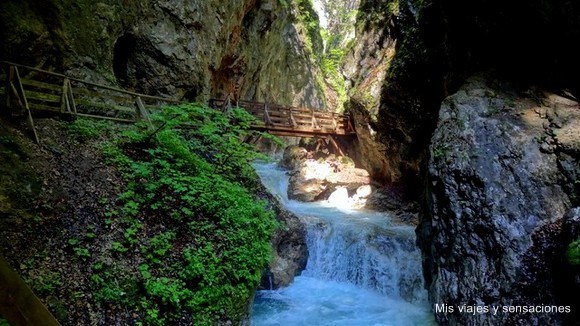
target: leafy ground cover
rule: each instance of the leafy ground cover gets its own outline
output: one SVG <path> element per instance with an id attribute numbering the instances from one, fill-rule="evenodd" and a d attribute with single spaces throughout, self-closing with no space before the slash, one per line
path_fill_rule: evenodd
<path id="1" fill-rule="evenodd" d="M 276 225 L 273 215 L 255 195 L 259 181 L 249 162 L 259 157 L 248 140 L 253 133 L 248 129 L 254 118 L 239 108 L 223 113 L 195 104 L 164 108 L 153 116 L 152 126 L 145 123 L 122 127 L 93 120 L 80 119 L 70 123 L 49 120 L 37 122 L 44 145 L 42 150 L 37 150 L 20 135 L 6 145 L 6 157 L 25 162 L 19 171 L 12 171 L 5 183 L 17 191 L 2 191 L 0 240 L 1 251 L 63 324 L 142 324 L 146 325 L 185 324 L 206 325 L 236 323 L 246 317 L 247 309 L 262 272 L 271 257 L 270 237 Z"/>

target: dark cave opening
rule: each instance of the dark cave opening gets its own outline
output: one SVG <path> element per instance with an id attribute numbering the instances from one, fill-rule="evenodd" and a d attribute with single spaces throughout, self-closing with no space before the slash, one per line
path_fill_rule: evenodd
<path id="1" fill-rule="evenodd" d="M 132 74 L 131 68 L 136 51 L 136 40 L 133 34 L 125 34 L 120 37 L 116 41 L 114 46 L 113 61 L 113 68 L 114 74 L 118 82 L 123 85 L 127 85 L 129 81 Z"/>

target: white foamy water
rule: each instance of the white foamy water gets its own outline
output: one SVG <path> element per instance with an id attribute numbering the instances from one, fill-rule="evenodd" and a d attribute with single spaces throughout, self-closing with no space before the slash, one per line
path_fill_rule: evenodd
<path id="1" fill-rule="evenodd" d="M 384 213 L 333 207 L 327 203 L 304 203 L 287 199 L 288 178 L 283 170 L 278 169 L 275 164 L 256 164 L 255 168 L 267 188 L 282 201 L 285 207 L 299 216 L 307 228 L 307 241 L 309 256 L 306 268 L 287 288 L 268 291 L 259 291 L 256 296 L 252 314 L 251 325 L 434 325 L 435 322 L 426 300 L 426 293 L 423 289 L 420 254 L 415 245 L 414 227 L 395 223 Z"/>

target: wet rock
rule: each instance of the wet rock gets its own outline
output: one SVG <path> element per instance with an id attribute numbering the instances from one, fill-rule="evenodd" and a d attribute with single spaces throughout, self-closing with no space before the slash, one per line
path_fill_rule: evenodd
<path id="1" fill-rule="evenodd" d="M 275 289 L 287 286 L 293 281 L 294 277 L 300 273 L 305 268 L 308 257 L 308 252 L 306 242 L 306 230 L 304 226 L 300 221 L 298 217 L 284 209 L 277 199 L 270 194 L 264 188 L 261 192 L 261 196 L 267 199 L 276 215 L 277 221 L 281 224 L 274 233 L 271 240 L 273 251 L 273 257 L 268 267 L 263 274 L 260 286 L 261 289 Z"/>
<path id="2" fill-rule="evenodd" d="M 404 223 L 414 225 L 418 225 L 419 205 L 416 200 L 407 195 L 408 190 L 402 184 L 394 183 L 382 187 L 371 193 L 371 194 L 366 200 L 365 208 L 378 211 L 384 211 L 388 212 L 397 220 Z"/>
<path id="3" fill-rule="evenodd" d="M 278 162 L 279 166 L 287 169 L 292 170 L 297 169 L 303 161 L 307 158 L 308 152 L 305 148 L 296 146 L 288 146 L 284 151 L 282 159 Z"/>
<path id="4" fill-rule="evenodd" d="M 580 207 L 575 207 L 566 214 L 564 218 L 564 235 L 567 240 L 572 241 L 576 240 L 576 239 L 580 238 Z"/>
<path id="5" fill-rule="evenodd" d="M 372 187 L 369 185 L 364 185 L 356 189 L 356 196 L 359 198 L 367 198 L 371 195 L 372 191 Z"/>
<path id="6" fill-rule="evenodd" d="M 300 174 L 291 177 L 289 184 L 288 193 L 288 198 L 306 202 L 311 202 L 316 200 L 323 193 L 326 188 L 323 183 L 323 179 L 314 178 L 310 179 L 306 178 Z"/>
<path id="7" fill-rule="evenodd" d="M 546 123 L 550 115 L 568 111 L 557 95 L 541 95 L 545 102 L 540 105 L 536 99 L 503 90 L 501 82 L 490 82 L 484 77 L 473 77 L 456 93 L 444 101 L 440 111 L 438 124 L 430 147 L 428 203 L 429 211 L 421 220 L 418 230 L 418 242 L 423 252 L 424 271 L 431 302 L 452 305 L 472 304 L 501 306 L 538 304 L 553 305 L 571 304 L 568 297 L 562 295 L 570 285 L 562 282 L 562 254 L 566 244 L 562 238 L 562 219 L 574 203 L 575 181 L 567 176 L 560 163 L 562 153 L 568 155 L 569 171 L 577 170 L 578 158 L 569 147 L 573 147 L 576 141 L 568 138 L 564 147 L 548 151 L 542 148 L 542 142 L 549 142 L 566 125 L 573 125 L 578 117 L 571 114 L 568 121 L 561 120 L 557 125 Z M 566 316 L 561 314 L 449 314 L 437 313 L 439 323 L 458 325 L 559 325 Z M 539 106 L 550 108 L 537 114 Z"/>
<path id="8" fill-rule="evenodd" d="M 370 184 L 370 178 L 369 173 L 365 170 L 354 167 L 354 162 L 349 158 L 340 156 L 330 155 L 324 159 L 293 159 L 293 157 L 303 157 L 303 151 L 299 149 L 294 148 L 288 151 L 287 159 L 283 160 L 286 166 L 297 166 L 295 170 L 290 172 L 291 176 L 289 181 L 288 198 L 308 202 L 328 199 L 331 194 L 341 186 L 354 194 L 359 187 Z"/>

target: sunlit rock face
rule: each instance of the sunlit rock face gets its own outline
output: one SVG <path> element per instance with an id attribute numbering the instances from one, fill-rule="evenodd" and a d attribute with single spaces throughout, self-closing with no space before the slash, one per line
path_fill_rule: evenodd
<path id="1" fill-rule="evenodd" d="M 213 96 L 222 97 L 229 95 L 245 99 L 321 108 L 325 103 L 315 76 L 319 70 L 311 61 L 306 50 L 303 28 L 292 12 L 292 7 L 275 0 L 259 1 L 252 0 L 236 1 L 172 1 L 166 0 L 132 1 L 111 0 L 101 1 L 78 1 L 71 3 L 62 0 L 34 1 L 13 1 L 0 2 L 0 58 L 51 70 L 64 71 L 75 76 L 108 84 L 115 84 L 141 92 L 204 101 Z"/>
<path id="2" fill-rule="evenodd" d="M 291 199 L 296 199 L 302 201 L 313 201 L 327 199 L 337 188 L 342 188 L 346 191 L 356 192 L 357 188 L 370 183 L 370 177 L 366 170 L 343 165 L 338 162 L 343 158 L 339 156 L 336 161 L 331 159 L 320 162 L 312 159 L 305 160 L 297 169 L 293 171 L 289 181 L 288 196 Z"/>
<path id="3" fill-rule="evenodd" d="M 368 197 L 371 190 L 364 187 L 369 185 L 371 181 L 369 173 L 365 169 L 356 168 L 353 161 L 347 157 L 324 154 L 320 152 L 309 152 L 304 148 L 296 146 L 290 146 L 285 149 L 283 157 L 279 164 L 280 166 L 289 170 L 290 177 L 288 189 L 288 198 L 309 202 L 328 199 L 337 190 L 343 188 L 348 194 L 348 198 L 356 201 Z M 332 198 L 337 199 L 338 193 Z"/>
<path id="4" fill-rule="evenodd" d="M 563 264 L 563 252 L 569 241 L 561 236 L 564 217 L 572 207 L 580 190 L 577 181 L 580 153 L 578 125 L 580 118 L 577 102 L 557 95 L 538 91 L 517 92 L 505 82 L 492 82 L 483 76 L 470 79 L 457 93 L 447 98 L 443 103 L 430 149 L 428 184 L 429 213 L 423 217 L 418 229 L 418 240 L 424 256 L 424 270 L 432 303 L 455 305 L 509 306 L 542 304 L 571 305 L 568 293 L 573 285 L 565 271 L 571 267 Z M 459 325 L 507 324 L 512 325 L 558 325 L 566 318 L 567 314 L 462 314 L 457 312 L 453 314 L 437 313 L 440 323 Z"/>

